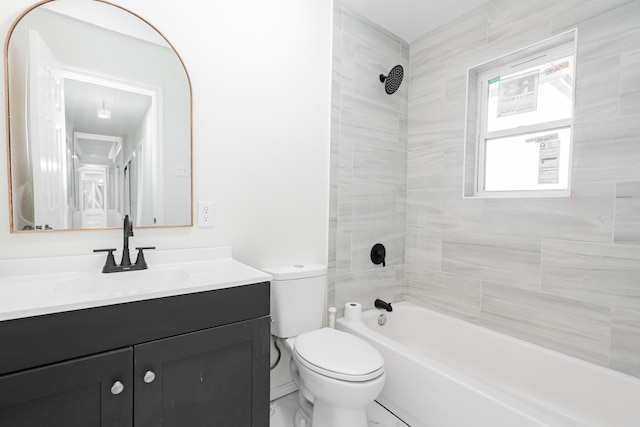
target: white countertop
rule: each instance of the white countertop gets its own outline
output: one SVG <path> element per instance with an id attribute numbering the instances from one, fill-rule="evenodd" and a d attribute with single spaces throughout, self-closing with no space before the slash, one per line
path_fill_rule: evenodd
<path id="1" fill-rule="evenodd" d="M 101 274 L 107 253 L 74 256 L 0 260 L 0 321 L 54 313 L 185 294 L 259 283 L 272 280 L 270 275 L 234 260 L 230 248 L 201 248 L 177 250 L 154 250 L 144 251 L 148 266 L 147 270 Z M 137 251 L 131 251 L 131 261 L 135 262 Z M 121 252 L 115 252 L 116 263 L 120 262 Z"/>

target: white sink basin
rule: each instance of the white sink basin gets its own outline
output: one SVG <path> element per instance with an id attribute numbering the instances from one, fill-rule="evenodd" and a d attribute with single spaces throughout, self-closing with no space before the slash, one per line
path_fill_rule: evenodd
<path id="1" fill-rule="evenodd" d="M 208 291 L 269 281 L 271 276 L 232 259 L 230 248 L 202 248 L 159 251 L 152 251 L 146 256 L 149 269 L 145 270 L 110 273 L 101 273 L 105 255 L 97 254 L 74 256 L 24 259 L 0 259 L 0 322 L 20 318 L 143 300 L 147 299 L 168 297 L 182 294 Z"/>
<path id="2" fill-rule="evenodd" d="M 73 295 L 84 294 L 94 296 L 116 296 L 133 295 L 148 292 L 152 292 L 176 288 L 183 282 L 189 279 L 189 273 L 183 269 L 161 269 L 159 270 L 143 270 L 105 274 L 101 273 L 86 275 L 60 281 L 53 288 L 54 294 L 67 295 Z"/>

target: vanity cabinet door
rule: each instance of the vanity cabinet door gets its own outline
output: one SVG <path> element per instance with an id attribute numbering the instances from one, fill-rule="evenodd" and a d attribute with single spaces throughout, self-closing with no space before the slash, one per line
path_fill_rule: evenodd
<path id="1" fill-rule="evenodd" d="M 0 427 L 69 427 L 73 426 L 94 427 L 124 427 L 132 425 L 133 385 L 132 363 L 134 350 L 131 347 L 101 354 L 6 375 L 0 377 Z"/>
<path id="2" fill-rule="evenodd" d="M 137 427 L 269 427 L 269 320 L 267 316 L 257 319 L 204 330 L 135 346 L 134 351 L 135 411 L 133 424 Z"/>

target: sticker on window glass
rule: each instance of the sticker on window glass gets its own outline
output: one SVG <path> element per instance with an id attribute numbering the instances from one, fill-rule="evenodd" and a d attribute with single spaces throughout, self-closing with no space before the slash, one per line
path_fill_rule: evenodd
<path id="1" fill-rule="evenodd" d="M 556 65 L 551 66 L 544 70 L 544 75 L 549 75 L 567 68 L 569 67 L 569 61 L 565 61 L 561 63 Z"/>
<path id="2" fill-rule="evenodd" d="M 535 111 L 537 110 L 539 70 L 523 74 L 506 79 L 500 80 L 497 117 L 503 117 Z"/>
<path id="3" fill-rule="evenodd" d="M 558 138 L 558 134 L 556 133 L 539 138 L 539 154 L 538 177 L 538 184 L 557 184 L 559 181 L 559 175 L 560 141 Z"/>

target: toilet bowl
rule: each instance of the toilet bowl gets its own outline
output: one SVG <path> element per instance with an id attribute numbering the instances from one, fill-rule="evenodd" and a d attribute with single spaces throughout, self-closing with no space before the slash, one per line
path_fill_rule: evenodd
<path id="1" fill-rule="evenodd" d="M 378 351 L 366 342 L 355 336 L 329 328 L 325 328 L 306 333 L 296 338 L 293 343 L 292 359 L 300 377 L 298 386 L 304 397 L 313 402 L 312 419 L 312 427 L 367 427 L 367 421 L 365 407 L 376 398 L 381 391 L 385 381 L 384 362 Z"/>
<path id="2" fill-rule="evenodd" d="M 353 335 L 330 328 L 322 328 L 326 287 L 326 267 L 318 265 L 304 266 L 294 266 L 263 269 L 274 277 L 271 286 L 272 311 L 272 334 L 283 339 L 292 357 L 290 366 L 292 377 L 298 387 L 301 404 L 295 419 L 296 427 L 367 427 L 366 406 L 373 402 L 384 386 L 385 376 L 384 360 L 378 351 L 367 342 Z"/>

